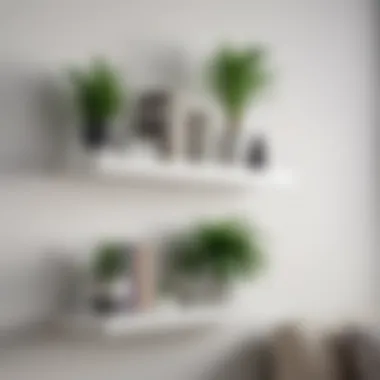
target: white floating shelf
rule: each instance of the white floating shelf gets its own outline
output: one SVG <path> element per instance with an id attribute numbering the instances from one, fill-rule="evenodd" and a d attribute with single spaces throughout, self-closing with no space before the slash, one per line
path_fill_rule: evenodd
<path id="1" fill-rule="evenodd" d="M 201 188 L 210 187 L 216 187 L 219 189 L 247 189 L 264 186 L 265 187 L 289 187 L 293 181 L 293 177 L 291 171 L 280 169 L 271 169 L 259 171 L 235 165 L 225 166 L 214 164 L 191 164 L 183 162 L 176 162 L 172 163 L 128 160 L 115 157 L 109 156 L 96 158 L 87 173 L 93 178 L 105 181 L 118 181 L 134 183 L 146 183 L 150 185 L 164 185 L 197 187 Z"/>
<path id="2" fill-rule="evenodd" d="M 185 331 L 204 328 L 210 326 L 214 326 L 223 320 L 225 309 L 219 308 L 201 308 L 189 310 L 184 309 L 162 310 L 156 310 L 144 313 L 121 313 L 106 317 L 98 316 L 91 314 L 80 314 L 64 318 L 63 327 L 76 334 L 85 333 L 83 332 L 106 336 L 124 336 L 135 335 L 139 336 L 149 334 Z"/>

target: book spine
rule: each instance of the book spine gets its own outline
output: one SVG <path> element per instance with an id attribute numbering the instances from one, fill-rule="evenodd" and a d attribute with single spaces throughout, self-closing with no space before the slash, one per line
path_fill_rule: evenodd
<path id="1" fill-rule="evenodd" d="M 154 252 L 147 246 L 142 246 L 135 252 L 134 259 L 134 268 L 135 280 L 137 291 L 135 295 L 135 304 L 138 311 L 150 311 L 154 306 L 156 298 L 156 284 L 155 267 Z"/>

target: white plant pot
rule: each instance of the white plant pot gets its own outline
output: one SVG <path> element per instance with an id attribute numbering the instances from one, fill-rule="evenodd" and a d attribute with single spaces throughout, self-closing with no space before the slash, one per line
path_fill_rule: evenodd
<path id="1" fill-rule="evenodd" d="M 95 307 L 98 311 L 103 312 L 101 311 L 108 312 L 118 310 L 127 307 L 132 300 L 134 291 L 132 282 L 129 278 L 121 277 L 114 280 L 105 282 L 97 282 L 94 286 L 93 299 L 95 303 Z"/>

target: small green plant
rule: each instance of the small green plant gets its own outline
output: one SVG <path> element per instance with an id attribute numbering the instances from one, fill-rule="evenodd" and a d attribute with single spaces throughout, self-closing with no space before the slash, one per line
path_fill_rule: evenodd
<path id="1" fill-rule="evenodd" d="M 269 74 L 265 66 L 265 51 L 257 47 L 239 50 L 228 46 L 219 49 L 212 58 L 210 64 L 210 71 L 208 71 L 209 82 L 214 93 L 225 112 L 231 127 L 238 127 L 244 112 L 250 101 L 258 96 L 268 82 L 269 78 Z"/>
<path id="2" fill-rule="evenodd" d="M 122 83 L 118 74 L 114 68 L 104 59 L 100 58 L 96 58 L 91 63 L 87 69 L 83 69 L 75 68 L 71 69 L 69 73 L 72 81 L 75 87 L 76 97 L 79 109 L 85 122 L 106 122 L 118 113 L 122 105 L 123 97 Z"/>
<path id="3" fill-rule="evenodd" d="M 196 275 L 202 273 L 208 273 L 224 280 L 234 279 L 246 275 L 252 274 L 261 267 L 264 252 L 257 232 L 252 227 L 240 220 L 221 220 L 223 221 L 206 222 L 197 226 L 190 231 L 179 236 L 173 241 L 172 247 L 172 259 L 173 269 L 178 272 L 184 274 Z"/>
<path id="4" fill-rule="evenodd" d="M 115 243 L 103 243 L 97 247 L 94 257 L 93 268 L 93 272 L 96 279 L 100 281 L 108 282 L 113 280 L 126 273 L 129 267 L 129 256 L 127 255 L 126 246 L 121 244 Z"/>

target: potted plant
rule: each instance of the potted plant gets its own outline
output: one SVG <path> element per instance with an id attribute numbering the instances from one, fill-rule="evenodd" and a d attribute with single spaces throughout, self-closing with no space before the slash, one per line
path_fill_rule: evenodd
<path id="1" fill-rule="evenodd" d="M 70 71 L 70 76 L 75 89 L 76 98 L 78 109 L 81 115 L 82 123 L 82 136 L 84 144 L 87 148 L 94 149 L 100 148 L 107 142 L 110 125 L 120 110 L 122 105 L 123 97 L 122 83 L 118 74 L 114 68 L 104 59 L 97 58 L 93 60 L 87 69 L 83 69 L 75 68 Z"/>
<path id="2" fill-rule="evenodd" d="M 217 51 L 211 60 L 208 75 L 209 82 L 214 94 L 222 108 L 226 118 L 226 125 L 221 144 L 221 157 L 223 161 L 230 162 L 234 160 L 236 152 L 235 151 L 243 117 L 246 110 L 250 102 L 258 97 L 268 81 L 269 75 L 265 67 L 265 52 L 260 48 L 254 47 L 240 50 L 229 47 L 223 47 Z"/>
<path id="3" fill-rule="evenodd" d="M 172 271 L 178 277 L 177 288 L 182 292 L 181 297 L 190 302 L 207 302 L 214 301 L 218 302 L 225 297 L 230 284 L 242 277 L 255 274 L 261 265 L 263 256 L 263 249 L 257 232 L 246 223 L 241 220 L 222 220 L 202 223 L 178 235 L 172 240 L 170 260 Z"/>
<path id="4" fill-rule="evenodd" d="M 92 269 L 94 284 L 94 292 L 93 305 L 96 311 L 101 312 L 109 312 L 114 311 L 123 306 L 128 298 L 128 295 L 131 291 L 130 279 L 128 277 L 128 271 L 130 267 L 130 258 L 128 250 L 126 246 L 122 244 L 111 242 L 106 242 L 99 245 L 95 250 L 92 265 Z"/>

